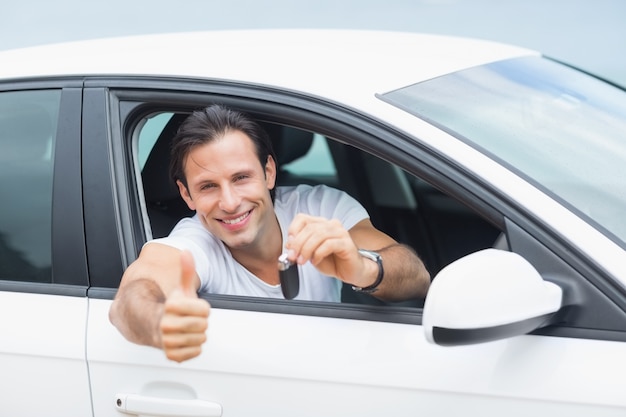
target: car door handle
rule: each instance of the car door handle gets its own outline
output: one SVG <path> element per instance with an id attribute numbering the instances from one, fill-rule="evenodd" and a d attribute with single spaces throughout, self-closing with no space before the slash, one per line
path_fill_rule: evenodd
<path id="1" fill-rule="evenodd" d="M 207 417 L 218 417 L 222 416 L 222 408 L 220 404 L 197 399 L 189 400 L 172 399 L 155 397 L 124 393 L 120 393 L 116 395 L 116 406 L 117 410 L 127 414 L 147 416 Z"/>

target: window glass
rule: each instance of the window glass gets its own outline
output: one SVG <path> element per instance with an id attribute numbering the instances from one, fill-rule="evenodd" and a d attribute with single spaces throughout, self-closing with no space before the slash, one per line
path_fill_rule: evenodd
<path id="1" fill-rule="evenodd" d="M 0 202 L 0 279 L 9 280 L 44 282 L 52 282 L 51 263 L 52 195 L 54 147 L 61 92 L 57 90 L 41 91 L 11 92 L 0 93 Z"/>
<path id="2" fill-rule="evenodd" d="M 142 170 L 153 147 L 167 123 L 172 117 L 173 113 L 160 113 L 147 119 L 140 131 L 138 143 L 138 153 L 137 151 L 139 166 Z"/>
<path id="3" fill-rule="evenodd" d="M 284 165 L 282 168 L 294 174 L 301 175 L 328 176 L 336 176 L 337 174 L 329 148 L 326 139 L 322 136 L 318 134 L 314 134 L 313 138 L 313 142 L 309 151 L 302 157 L 294 161 Z"/>
<path id="4" fill-rule="evenodd" d="M 573 69 L 539 57 L 513 59 L 473 68 L 417 84 L 386 94 L 383 99 L 401 108 L 453 131 L 470 144 L 499 160 L 594 224 L 617 242 L 626 247 L 626 224 L 620 216 L 626 209 L 626 172 L 623 167 L 626 156 L 626 92 Z"/>

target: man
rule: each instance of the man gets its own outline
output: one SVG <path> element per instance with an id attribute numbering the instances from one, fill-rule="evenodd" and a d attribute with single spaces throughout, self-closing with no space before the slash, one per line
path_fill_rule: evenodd
<path id="1" fill-rule="evenodd" d="M 181 126 L 174 141 L 170 171 L 185 202 L 197 215 L 180 221 L 168 237 L 151 241 L 144 246 L 138 258 L 125 272 L 110 311 L 110 320 L 128 340 L 136 343 L 162 348 L 168 358 L 181 362 L 199 355 L 206 336 L 210 305 L 196 295 L 198 291 L 225 294 L 271 297 L 282 297 L 277 261 L 285 250 L 290 261 L 297 264 L 300 272 L 300 291 L 297 299 L 340 302 L 341 282 L 349 283 L 358 291 L 363 291 L 384 300 L 399 300 L 424 297 L 430 282 L 429 274 L 414 252 L 373 227 L 365 210 L 347 194 L 324 186 L 275 187 L 277 170 L 276 159 L 268 137 L 260 126 L 242 114 L 218 105 L 191 114 Z"/>

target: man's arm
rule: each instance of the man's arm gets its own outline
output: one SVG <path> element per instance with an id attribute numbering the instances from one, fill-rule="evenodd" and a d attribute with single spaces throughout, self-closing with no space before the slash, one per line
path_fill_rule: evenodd
<path id="1" fill-rule="evenodd" d="M 301 264 L 309 261 L 325 275 L 333 276 L 347 283 L 363 288 L 370 286 L 375 282 L 379 272 L 378 264 L 360 255 L 357 249 L 368 249 L 378 252 L 382 258 L 384 273 L 383 280 L 372 295 L 386 301 L 398 301 L 425 297 L 430 283 L 430 276 L 423 263 L 411 248 L 398 244 L 395 240 L 375 228 L 369 219 L 362 220 L 349 230 L 345 230 L 339 221 L 299 214 L 289 227 L 289 238 L 286 246 L 289 251 L 289 259 Z"/>
<path id="2" fill-rule="evenodd" d="M 425 266 L 413 249 L 408 246 L 400 244 L 373 226 L 370 220 L 363 220 L 348 231 L 350 235 L 358 248 L 376 251 L 381 255 L 384 271 L 383 280 L 372 295 L 384 301 L 400 301 L 425 297 L 430 284 L 430 275 Z M 370 260 L 363 259 L 370 267 L 370 272 L 363 275 L 358 287 L 364 288 L 374 283 L 378 274 L 378 266 Z"/>
<path id="3" fill-rule="evenodd" d="M 206 301 L 198 298 L 196 292 L 199 287 L 199 281 L 193 265 L 193 259 L 189 253 L 162 244 L 148 244 L 143 249 L 138 259 L 129 266 L 123 275 L 121 283 L 109 313 L 110 320 L 129 341 L 139 344 L 162 348 L 168 358 L 179 362 L 200 355 L 201 346 L 206 339 L 206 332 L 210 307 Z"/>

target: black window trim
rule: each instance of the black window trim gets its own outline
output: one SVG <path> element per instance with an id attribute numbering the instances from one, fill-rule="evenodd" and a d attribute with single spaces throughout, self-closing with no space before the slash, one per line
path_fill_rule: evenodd
<path id="1" fill-rule="evenodd" d="M 0 291 L 85 297 L 87 293 L 88 282 L 82 218 L 82 205 L 80 167 L 80 159 L 76 154 L 80 149 L 80 120 L 82 100 L 82 79 L 75 77 L 64 78 L 23 80 L 4 82 L 0 82 L 0 92 L 16 92 L 34 90 L 61 90 L 61 98 L 55 143 L 52 210 L 52 283 L 41 283 L 0 280 Z"/>

